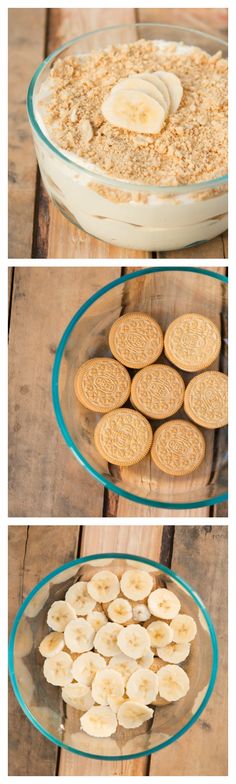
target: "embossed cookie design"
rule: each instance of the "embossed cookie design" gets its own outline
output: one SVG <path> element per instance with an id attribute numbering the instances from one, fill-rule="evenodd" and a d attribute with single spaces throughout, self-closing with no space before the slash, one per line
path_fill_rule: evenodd
<path id="1" fill-rule="evenodd" d="M 191 372 L 197 371 L 208 367 L 212 364 L 219 354 L 221 345 L 221 339 L 219 331 L 213 322 L 205 316 L 194 313 L 188 313 L 179 317 L 172 322 L 167 329 L 164 339 L 164 347 L 165 353 L 169 360 L 178 367 L 184 370 Z"/>
<path id="2" fill-rule="evenodd" d="M 201 432 L 196 426 L 189 422 L 182 420 L 173 420 L 163 424 L 155 431 L 151 453 L 151 457 L 159 469 L 167 474 L 175 476 L 183 476 L 189 474 L 197 469 L 203 461 L 205 453 L 205 440 Z"/>
<path id="3" fill-rule="evenodd" d="M 224 373 L 217 371 L 207 371 L 194 377 L 189 383 L 186 389 L 184 400 L 184 407 L 187 414 L 194 422 L 207 428 L 217 428 L 222 427 L 227 424 L 228 418 L 228 403 L 227 399 L 228 393 L 228 378 Z"/>
<path id="4" fill-rule="evenodd" d="M 94 434 L 95 445 L 101 456 L 114 465 L 125 466 L 129 466 L 137 463 L 143 459 L 150 450 L 153 438 L 153 433 L 150 424 L 141 413 L 127 408 L 120 408 L 105 414 L 100 420 L 96 426 Z"/>
<path id="5" fill-rule="evenodd" d="M 129 374 L 125 367 L 113 359 L 104 357 L 91 359 L 82 364 L 76 374 L 74 383 L 75 393 L 80 402 L 88 409 L 97 412 L 104 413 L 121 406 L 126 402 L 130 394 L 131 382 Z"/>
<path id="6" fill-rule="evenodd" d="M 144 313 L 134 312 L 132 313 L 126 313 L 114 322 L 109 333 L 109 345 L 112 353 L 117 360 L 128 367 L 136 369 L 149 365 L 156 361 L 160 355 L 163 349 L 163 334 L 161 328 L 155 319 Z"/>
<path id="7" fill-rule="evenodd" d="M 131 401 L 134 406 L 145 415 L 151 418 L 162 419 L 171 416 L 179 410 L 183 403 L 185 387 L 184 382 L 180 374 L 174 369 L 166 365 L 160 364 L 155 364 L 142 369 L 135 374 L 131 384 Z"/>

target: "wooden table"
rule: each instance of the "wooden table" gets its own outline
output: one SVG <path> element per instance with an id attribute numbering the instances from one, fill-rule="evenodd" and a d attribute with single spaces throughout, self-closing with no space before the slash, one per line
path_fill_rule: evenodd
<path id="1" fill-rule="evenodd" d="M 37 582 L 52 570 L 78 556 L 102 552 L 127 552 L 153 558 L 172 568 L 185 579 L 198 591 L 213 619 L 219 642 L 219 670 L 213 694 L 205 710 L 195 725 L 174 744 L 147 758 L 113 762 L 87 759 L 58 748 L 46 740 L 30 723 L 21 710 L 10 686 L 9 711 L 9 776 L 76 776 L 124 776 L 227 776 L 227 526 L 218 525 L 210 526 L 183 525 L 171 526 L 103 526 L 99 525 L 82 527 L 72 526 L 9 526 L 9 596 L 10 626 L 21 602 Z"/>
<path id="2" fill-rule="evenodd" d="M 226 233 L 202 245 L 184 250 L 164 253 L 150 254 L 118 248 L 94 239 L 87 234 L 71 225 L 49 201 L 37 170 L 35 154 L 25 106 L 26 93 L 31 77 L 43 58 L 57 47 L 76 36 L 101 27 L 123 23 L 154 21 L 194 27 L 223 37 L 227 36 L 227 9 L 139 9 L 123 8 L 89 9 L 64 9 L 14 8 L 9 13 L 10 54 L 9 103 L 9 176 L 10 180 L 9 199 L 9 258 L 57 259 L 62 258 L 146 258 L 150 257 L 169 258 L 210 258 L 221 259 L 227 257 L 227 237 Z"/>
<path id="3" fill-rule="evenodd" d="M 127 268 L 74 268 L 54 267 L 34 268 L 16 267 L 11 277 L 10 298 L 9 370 L 9 514 L 13 517 L 100 517 L 160 517 L 164 516 L 194 517 L 227 516 L 227 504 L 198 509 L 174 511 L 157 509 L 140 505 L 107 491 L 82 468 L 66 445 L 58 429 L 53 412 L 51 397 L 51 376 L 56 348 L 67 324 L 75 312 L 85 300 L 102 286 L 123 274 Z M 196 302 L 201 289 L 200 275 L 193 292 L 189 291 L 189 301 Z M 225 267 L 215 268 L 224 273 Z"/>

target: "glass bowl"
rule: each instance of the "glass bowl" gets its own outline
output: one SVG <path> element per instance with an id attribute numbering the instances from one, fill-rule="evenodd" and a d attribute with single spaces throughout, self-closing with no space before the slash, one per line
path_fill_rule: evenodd
<path id="1" fill-rule="evenodd" d="M 30 83 L 27 101 L 28 112 L 39 166 L 45 187 L 53 202 L 72 223 L 99 239 L 121 247 L 150 251 L 163 251 L 176 249 L 212 239 L 227 228 L 227 175 L 195 184 L 171 187 L 145 185 L 138 182 L 116 179 L 93 169 L 91 164 L 83 158 L 78 162 L 50 141 L 44 133 L 44 126 L 38 122 L 37 102 L 40 88 L 56 60 L 62 56 L 85 55 L 108 46 L 134 42 L 138 39 L 173 41 L 200 47 L 212 55 L 220 49 L 227 58 L 227 45 L 225 41 L 194 29 L 151 23 L 109 27 L 83 35 L 62 46 L 48 56 L 37 69 Z"/>
<path id="2" fill-rule="evenodd" d="M 211 367 L 227 373 L 227 278 L 223 275 L 202 269 L 181 267 L 152 268 L 139 270 L 119 278 L 98 291 L 76 312 L 66 329 L 58 347 L 53 370 L 52 389 L 54 408 L 58 424 L 66 443 L 83 466 L 108 489 L 136 502 L 152 506 L 176 509 L 200 507 L 214 504 L 227 498 L 227 427 L 211 430 L 203 430 L 206 441 L 206 454 L 202 465 L 192 474 L 182 477 L 167 476 L 155 466 L 149 455 L 136 465 L 125 469 L 107 463 L 96 450 L 94 442 L 94 429 L 101 415 L 87 410 L 78 400 L 74 391 L 74 377 L 79 366 L 90 358 L 111 355 L 108 343 L 108 334 L 113 321 L 126 312 L 143 311 L 155 317 L 165 332 L 169 323 L 178 316 L 187 312 L 198 312 L 211 318 L 219 327 L 222 335 L 221 355 Z M 186 384 L 194 374 L 186 373 L 181 371 Z M 187 419 L 182 407 L 175 417 Z M 151 420 L 154 430 L 162 422 Z M 170 364 L 162 354 L 158 361 Z"/>
<path id="3" fill-rule="evenodd" d="M 23 603 L 17 614 L 11 632 L 9 648 L 9 666 L 12 685 L 16 696 L 23 711 L 37 729 L 50 740 L 59 746 L 75 753 L 99 759 L 128 759 L 148 755 L 174 742 L 195 723 L 209 700 L 216 679 L 218 658 L 217 641 L 212 621 L 199 596 L 184 580 L 169 569 L 154 561 L 129 554 L 109 553 L 84 557 L 68 563 L 47 575 L 31 592 Z M 63 599 L 68 588 L 79 580 L 90 580 L 94 573 L 105 568 L 121 576 L 124 570 L 130 566 L 146 569 L 158 580 L 158 585 L 174 591 L 181 603 L 181 612 L 192 615 L 197 625 L 197 634 L 191 645 L 191 651 L 187 660 L 181 664 L 188 674 L 190 681 L 190 689 L 185 698 L 154 709 L 154 715 L 150 720 L 137 729 L 125 730 L 119 726 L 114 736 L 104 739 L 94 738 L 87 735 L 80 729 L 79 713 L 64 703 L 61 698 L 61 689 L 47 683 L 43 674 L 43 660 L 38 650 L 41 640 L 49 631 L 46 622 L 47 612 L 53 601 Z"/>

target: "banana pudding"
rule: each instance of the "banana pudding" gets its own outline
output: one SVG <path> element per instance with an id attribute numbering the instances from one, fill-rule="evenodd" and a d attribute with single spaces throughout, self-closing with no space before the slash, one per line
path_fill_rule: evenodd
<path id="1" fill-rule="evenodd" d="M 55 59 L 51 70 L 41 74 L 33 89 L 34 138 L 40 169 L 45 186 L 54 202 L 71 221 L 89 233 L 112 244 L 148 251 L 162 251 L 180 248 L 196 242 L 209 240 L 227 228 L 227 63 L 220 50 L 212 55 L 198 47 L 176 42 L 140 39 L 128 44 L 120 44 L 78 55 L 74 46 L 72 55 Z"/>
<path id="2" fill-rule="evenodd" d="M 181 666 L 190 656 L 191 644 L 197 633 L 197 625 L 191 615 L 181 612 L 181 601 L 170 589 L 160 587 L 160 580 L 141 568 L 127 568 L 119 575 L 105 569 L 97 572 L 87 581 L 77 582 L 68 589 L 63 600 L 53 602 L 47 614 L 47 623 L 51 630 L 40 643 L 39 650 L 44 659 L 43 673 L 48 683 L 60 687 L 62 700 L 78 712 L 82 731 L 93 737 L 109 737 L 116 732 L 119 726 L 128 729 L 137 728 L 154 716 L 154 705 L 174 703 L 185 697 L 190 688 L 190 680 L 186 669 Z"/>

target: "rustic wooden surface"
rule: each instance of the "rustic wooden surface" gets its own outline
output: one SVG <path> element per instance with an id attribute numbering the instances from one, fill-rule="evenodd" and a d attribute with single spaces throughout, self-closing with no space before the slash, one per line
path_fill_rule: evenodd
<path id="1" fill-rule="evenodd" d="M 9 106 L 10 181 L 9 194 L 9 258 L 16 258 L 147 258 L 151 256 L 162 258 L 227 258 L 227 233 L 203 245 L 181 251 L 152 254 L 118 248 L 94 239 L 82 231 L 72 226 L 49 201 L 38 175 L 30 128 L 28 123 L 25 106 L 27 87 L 36 67 L 46 55 L 66 41 L 78 35 L 100 27 L 137 21 L 154 21 L 195 27 L 226 38 L 227 32 L 227 9 L 132 9 L 128 8 L 84 9 L 53 8 L 45 10 L 21 8 L 9 10 L 10 57 Z"/>
<path id="2" fill-rule="evenodd" d="M 107 491 L 82 468 L 64 442 L 55 420 L 51 398 L 51 376 L 56 347 L 63 332 L 72 315 L 84 301 L 103 285 L 118 277 L 126 269 L 116 268 L 35 268 L 15 267 L 11 282 L 9 349 L 9 513 L 11 517 L 107 517 L 160 517 L 164 516 L 194 517 L 227 516 L 227 505 L 221 505 L 193 510 L 163 510 L 140 505 Z M 201 288 L 194 291 L 196 299 Z M 225 268 L 217 267 L 218 271 L 225 272 Z M 194 292 L 188 292 L 190 298 Z"/>
<path id="3" fill-rule="evenodd" d="M 138 526 L 84 526 L 81 530 L 76 526 L 10 526 L 9 528 L 9 617 L 10 625 L 21 602 L 37 582 L 51 570 L 77 556 L 113 550 L 151 557 L 171 567 L 192 585 L 202 598 L 213 619 L 218 637 L 220 650 L 220 664 L 215 690 L 204 712 L 198 721 L 179 741 L 148 758 L 113 762 L 86 759 L 57 748 L 36 731 L 23 714 L 10 687 L 9 706 L 9 776 L 46 776 L 102 776 L 106 775 L 127 776 L 227 776 L 227 526 Z"/>

